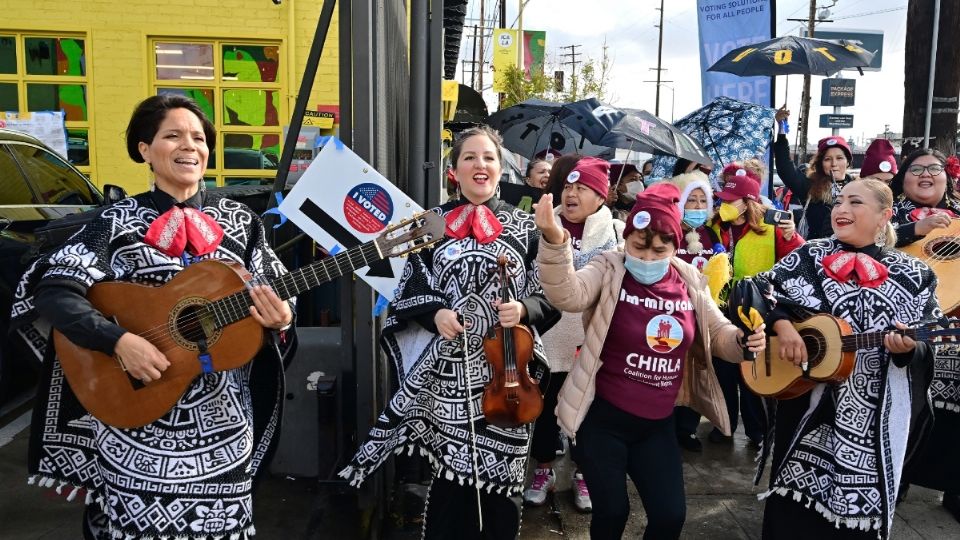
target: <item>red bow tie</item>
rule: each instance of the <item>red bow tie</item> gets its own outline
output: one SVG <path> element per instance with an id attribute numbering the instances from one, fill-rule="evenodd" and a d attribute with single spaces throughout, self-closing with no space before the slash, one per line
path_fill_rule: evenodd
<path id="1" fill-rule="evenodd" d="M 843 284 L 855 276 L 861 287 L 872 288 L 876 287 L 883 283 L 888 276 L 887 267 L 864 253 L 858 253 L 842 251 L 822 258 L 822 265 L 827 276 Z"/>
<path id="2" fill-rule="evenodd" d="M 145 237 L 145 242 L 170 256 L 180 257 L 186 249 L 195 256 L 205 255 L 214 251 L 220 244 L 224 235 L 224 231 L 214 219 L 201 211 L 191 208 L 182 208 L 175 206 L 154 220 L 150 226 Z"/>
<path id="3" fill-rule="evenodd" d="M 476 205 L 468 203 L 453 210 L 446 217 L 446 232 L 448 236 L 460 240 L 471 234 L 480 244 L 486 244 L 495 240 L 502 231 L 503 227 L 492 211 L 484 205 Z"/>
<path id="4" fill-rule="evenodd" d="M 956 218 L 958 217 L 952 210 L 932 207 L 921 207 L 913 210 L 909 214 L 911 221 L 915 222 L 933 215 L 945 214 L 952 218 Z"/>

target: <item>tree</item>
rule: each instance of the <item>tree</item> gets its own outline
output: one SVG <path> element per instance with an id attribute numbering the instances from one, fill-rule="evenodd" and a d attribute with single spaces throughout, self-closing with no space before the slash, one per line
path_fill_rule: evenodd
<path id="1" fill-rule="evenodd" d="M 958 97 L 960 93 L 960 33 L 956 32 L 960 25 L 960 1 L 942 1 L 940 5 L 940 15 L 934 87 L 930 134 L 930 146 L 950 155 L 956 151 L 958 126 L 957 119 Z M 905 87 L 903 117 L 904 155 L 922 146 L 926 110 L 933 18 L 933 0 L 909 0 L 905 46 Z"/>
<path id="2" fill-rule="evenodd" d="M 612 68 L 612 60 L 608 53 L 608 48 L 605 44 L 600 61 L 587 58 L 578 70 L 570 74 L 569 83 L 563 90 L 556 90 L 554 79 L 546 75 L 547 70 L 532 73 L 528 80 L 522 70 L 515 66 L 511 66 L 504 71 L 504 98 L 501 104 L 502 109 L 532 98 L 537 98 L 565 103 L 593 97 L 603 101 L 607 95 Z"/>

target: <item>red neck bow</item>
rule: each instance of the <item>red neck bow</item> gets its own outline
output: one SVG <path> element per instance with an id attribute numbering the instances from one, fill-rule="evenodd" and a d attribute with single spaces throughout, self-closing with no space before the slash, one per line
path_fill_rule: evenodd
<path id="1" fill-rule="evenodd" d="M 170 256 L 180 257 L 186 249 L 195 256 L 205 255 L 214 251 L 220 244 L 224 235 L 224 231 L 214 219 L 201 211 L 193 208 L 181 208 L 174 205 L 170 210 L 160 215 L 150 226 L 145 237 L 145 242 Z"/>
<path id="2" fill-rule="evenodd" d="M 876 287 L 883 283 L 888 277 L 888 271 L 886 266 L 864 253 L 842 251 L 822 258 L 822 266 L 827 276 L 839 282 L 844 283 L 855 277 L 861 287 L 872 288 Z"/>
<path id="3" fill-rule="evenodd" d="M 915 222 L 933 215 L 945 214 L 952 218 L 956 218 L 958 217 L 952 210 L 933 207 L 920 207 L 911 211 L 909 215 L 910 219 Z"/>
<path id="4" fill-rule="evenodd" d="M 446 217 L 446 232 L 448 236 L 459 240 L 471 235 L 481 244 L 486 244 L 495 240 L 503 230 L 503 226 L 492 211 L 484 205 L 476 205 L 468 203 L 451 211 Z"/>

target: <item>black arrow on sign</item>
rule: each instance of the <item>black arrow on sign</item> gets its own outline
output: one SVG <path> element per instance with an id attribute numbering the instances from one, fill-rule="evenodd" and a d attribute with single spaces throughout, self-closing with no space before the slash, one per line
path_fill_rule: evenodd
<path id="1" fill-rule="evenodd" d="M 361 241 L 309 198 L 306 198 L 299 208 L 301 212 L 334 238 L 336 242 L 346 249 L 350 249 L 361 244 Z M 367 276 L 393 279 L 395 276 L 389 259 L 381 259 L 369 265 Z"/>

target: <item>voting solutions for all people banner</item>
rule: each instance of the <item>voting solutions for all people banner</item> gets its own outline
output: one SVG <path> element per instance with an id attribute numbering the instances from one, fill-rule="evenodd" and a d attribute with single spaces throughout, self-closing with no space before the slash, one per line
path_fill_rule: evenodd
<path id="1" fill-rule="evenodd" d="M 775 30 L 772 26 L 774 3 L 769 0 L 697 0 L 697 9 L 700 46 L 700 60 L 703 104 L 705 105 L 717 97 L 724 96 L 765 106 L 773 106 L 773 100 L 770 77 L 742 77 L 726 73 L 706 71 L 706 70 L 731 49 L 771 39 Z"/>

